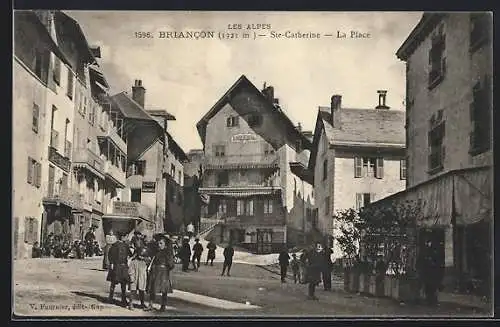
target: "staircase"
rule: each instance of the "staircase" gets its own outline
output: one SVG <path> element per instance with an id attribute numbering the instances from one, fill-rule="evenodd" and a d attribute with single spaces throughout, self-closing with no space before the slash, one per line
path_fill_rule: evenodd
<path id="1" fill-rule="evenodd" d="M 198 237 L 201 239 L 205 239 L 206 236 L 221 222 L 222 222 L 222 219 L 220 219 L 219 214 L 214 214 L 212 217 L 208 218 L 201 218 L 200 225 L 200 229 L 198 233 Z"/>

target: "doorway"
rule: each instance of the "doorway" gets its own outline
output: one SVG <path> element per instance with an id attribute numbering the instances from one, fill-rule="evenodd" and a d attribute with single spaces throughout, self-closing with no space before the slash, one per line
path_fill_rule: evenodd
<path id="1" fill-rule="evenodd" d="M 272 252 L 272 229 L 257 229 L 257 253 L 260 254 L 267 254 Z"/>

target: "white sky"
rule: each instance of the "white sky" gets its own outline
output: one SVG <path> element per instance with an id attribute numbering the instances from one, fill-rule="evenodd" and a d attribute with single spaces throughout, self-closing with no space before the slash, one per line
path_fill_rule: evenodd
<path id="1" fill-rule="evenodd" d="M 405 64 L 396 58 L 395 53 L 417 23 L 423 13 L 417 12 L 200 12 L 65 11 L 80 23 L 90 45 L 101 45 L 100 65 L 110 84 L 112 94 L 126 90 L 131 95 L 131 87 L 135 79 L 141 79 L 146 89 L 146 109 L 165 109 L 177 117 L 177 121 L 170 122 L 169 130 L 185 152 L 202 146 L 195 125 L 201 118 L 243 73 L 260 89 L 264 82 L 275 87 L 275 97 L 279 98 L 282 107 L 293 122 L 301 122 L 304 130 L 313 130 L 319 104 L 329 106 L 331 94 L 342 94 L 342 106 L 354 108 L 373 108 L 378 102 L 377 89 L 388 89 L 387 104 L 393 108 L 402 110 L 405 93 Z M 223 40 L 161 39 L 157 38 L 148 40 L 135 38 L 134 32 L 144 32 L 200 30 L 227 32 L 227 25 L 232 23 L 251 24 L 271 24 L 271 29 L 264 32 L 311 32 L 336 35 L 338 30 L 347 32 L 354 30 L 371 33 L 370 39 L 339 39 L 332 37 L 323 37 L 319 39 L 272 39 L 268 37 L 255 40 Z"/>

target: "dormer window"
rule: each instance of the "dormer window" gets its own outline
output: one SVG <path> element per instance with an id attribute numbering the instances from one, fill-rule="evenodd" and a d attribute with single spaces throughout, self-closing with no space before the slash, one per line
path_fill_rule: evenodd
<path id="1" fill-rule="evenodd" d="M 237 116 L 231 116 L 227 118 L 227 127 L 234 127 L 239 126 L 239 117 Z"/>

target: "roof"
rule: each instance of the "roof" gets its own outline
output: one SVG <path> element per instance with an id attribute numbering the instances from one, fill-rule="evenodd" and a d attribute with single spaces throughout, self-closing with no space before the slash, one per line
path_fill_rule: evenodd
<path id="1" fill-rule="evenodd" d="M 318 112 L 314 134 L 312 149 L 309 162 L 309 168 L 313 168 L 315 165 L 319 139 L 323 129 L 330 145 L 335 146 L 352 146 L 379 147 L 387 147 L 404 148 L 406 144 L 405 125 L 406 121 L 405 112 L 400 110 L 382 109 L 365 109 L 343 108 L 338 110 L 340 126 L 335 128 L 332 124 L 332 117 L 330 107 L 320 106 Z"/>
<path id="2" fill-rule="evenodd" d="M 153 116 L 160 116 L 165 118 L 168 120 L 172 120 L 172 121 L 176 120 L 176 117 L 165 110 L 161 109 L 158 109 L 154 110 L 146 110 L 147 112 L 148 113 Z"/>
<path id="3" fill-rule="evenodd" d="M 83 52 L 84 57 L 81 59 L 85 62 L 98 64 L 84 34 L 80 26 L 77 21 L 72 18 L 64 13 L 60 11 L 56 11 L 54 15 L 54 19 L 56 24 L 60 23 L 68 27 L 68 32 L 72 33 L 74 38 L 75 42 L 80 45 Z"/>
<path id="4" fill-rule="evenodd" d="M 290 162 L 289 167 L 290 165 L 291 172 L 297 176 L 304 181 L 312 185 L 314 184 L 314 177 L 311 170 L 308 169 L 303 163 L 299 162 Z"/>
<path id="5" fill-rule="evenodd" d="M 421 19 L 401 46 L 396 52 L 396 56 L 401 60 L 406 61 L 408 58 L 415 50 L 418 46 L 430 33 L 439 22 L 444 18 L 446 14 L 440 13 L 424 13 Z"/>
<path id="6" fill-rule="evenodd" d="M 189 161 L 189 159 L 186 154 L 180 146 L 174 139 L 171 135 L 170 133 L 166 132 L 168 137 L 168 146 L 172 153 L 180 159 L 180 161 L 184 162 Z"/>
<path id="7" fill-rule="evenodd" d="M 125 118 L 133 119 L 146 120 L 157 121 L 141 107 L 142 106 L 135 101 L 123 91 L 110 97 L 111 101 L 121 110 Z"/>
<path id="8" fill-rule="evenodd" d="M 106 88 L 109 88 L 109 85 L 104 75 L 97 67 L 93 66 L 89 66 L 89 74 L 92 82 L 93 81 L 94 81 L 100 84 Z"/>
<path id="9" fill-rule="evenodd" d="M 357 109 L 341 108 L 338 112 L 340 115 L 340 128 L 334 128 L 331 123 L 332 119 L 329 107 L 320 107 L 319 114 L 324 123 L 325 128 L 325 132 L 331 145 L 346 143 L 366 143 L 370 144 L 375 143 L 392 144 L 404 146 L 406 141 L 405 128 L 405 112 L 400 110 L 380 109 Z"/>
<path id="10" fill-rule="evenodd" d="M 24 20 L 34 25 L 35 28 L 41 32 L 40 35 L 43 39 L 44 43 L 46 43 L 58 58 L 66 64 L 71 66 L 70 62 L 68 58 L 62 51 L 58 45 L 57 45 L 47 29 L 35 12 L 31 10 L 27 10 L 17 11 L 17 9 L 14 13 L 14 25 L 19 20 Z"/>
<path id="11" fill-rule="evenodd" d="M 247 87 L 256 94 L 257 94 L 262 101 L 267 104 L 267 108 L 271 111 L 277 113 L 277 117 L 285 123 L 287 130 L 291 131 L 294 135 L 302 140 L 303 147 L 309 150 L 312 144 L 309 139 L 300 132 L 295 125 L 281 109 L 266 99 L 264 95 L 257 89 L 253 83 L 251 83 L 245 75 L 241 75 L 239 78 L 229 89 L 216 103 L 200 120 L 196 125 L 199 134 L 204 145 L 205 142 L 206 126 L 210 120 L 212 118 L 228 103 L 235 93 L 239 91 L 243 87 Z"/>

